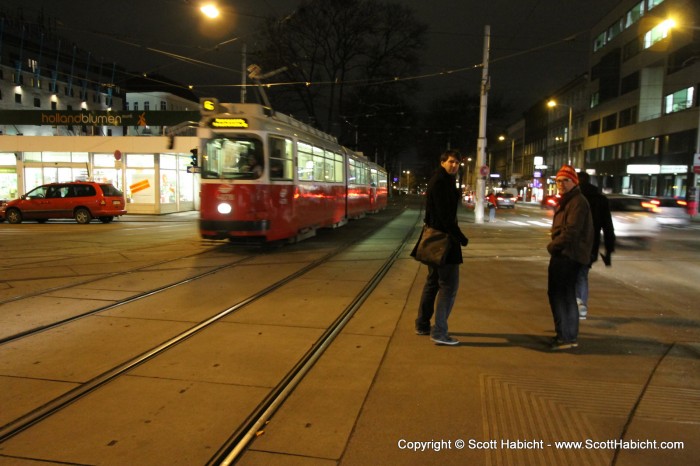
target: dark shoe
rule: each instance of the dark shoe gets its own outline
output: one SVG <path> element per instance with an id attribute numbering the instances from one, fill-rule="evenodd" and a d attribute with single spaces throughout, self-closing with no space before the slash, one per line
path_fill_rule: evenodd
<path id="1" fill-rule="evenodd" d="M 444 336 L 446 337 L 431 337 L 431 340 L 437 345 L 448 345 L 452 346 L 457 345 L 461 342 L 449 336 Z"/>
<path id="2" fill-rule="evenodd" d="M 415 331 L 416 335 L 429 335 L 430 333 L 430 329 L 416 329 Z"/>
<path id="3" fill-rule="evenodd" d="M 551 348 L 551 349 L 555 351 L 573 349 L 578 347 L 578 343 L 576 341 L 568 342 L 564 342 L 557 340 L 552 343 Z"/>

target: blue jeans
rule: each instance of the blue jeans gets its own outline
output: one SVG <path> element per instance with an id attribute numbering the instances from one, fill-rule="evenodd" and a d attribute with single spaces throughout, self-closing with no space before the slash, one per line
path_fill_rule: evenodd
<path id="1" fill-rule="evenodd" d="M 587 307 L 589 293 L 588 278 L 590 266 L 582 266 L 579 271 L 577 276 L 576 287 L 576 296 L 582 303 L 582 305 Z"/>
<path id="2" fill-rule="evenodd" d="M 578 336 L 579 324 L 579 317 L 576 299 L 576 281 L 582 264 L 572 260 L 562 255 L 555 255 L 550 258 L 548 273 L 548 296 L 554 321 L 557 340 L 564 342 L 575 342 Z"/>
<path id="3" fill-rule="evenodd" d="M 416 320 L 416 329 L 425 330 L 430 329 L 431 318 L 435 315 L 435 322 L 431 334 L 433 338 L 444 338 L 448 336 L 448 326 L 447 321 L 455 301 L 459 284 L 459 264 L 448 264 L 438 267 L 429 266 L 428 275 L 423 290 Z"/>
<path id="4" fill-rule="evenodd" d="M 491 222 L 495 221 L 496 212 L 496 208 L 494 207 L 489 207 L 489 222 Z"/>

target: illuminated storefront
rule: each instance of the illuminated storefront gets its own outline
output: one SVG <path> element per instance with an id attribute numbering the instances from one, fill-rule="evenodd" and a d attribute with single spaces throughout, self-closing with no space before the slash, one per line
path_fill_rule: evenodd
<path id="1" fill-rule="evenodd" d="M 168 142 L 167 138 L 122 137 L 118 138 L 90 137 L 39 137 L 29 138 L 6 136 L 0 139 L 0 199 L 13 199 L 42 184 L 57 182 L 88 180 L 111 183 L 126 194 L 127 202 L 127 212 L 133 214 L 159 214 L 197 210 L 197 193 L 199 189 L 199 175 L 186 172 L 191 160 L 189 148 L 197 146 L 197 140 L 193 137 L 177 138 L 177 143 L 173 149 L 167 149 Z"/>

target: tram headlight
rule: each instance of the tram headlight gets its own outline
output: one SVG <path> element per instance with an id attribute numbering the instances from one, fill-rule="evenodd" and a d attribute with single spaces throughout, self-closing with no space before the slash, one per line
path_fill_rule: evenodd
<path id="1" fill-rule="evenodd" d="M 217 207 L 217 211 L 221 214 L 227 215 L 226 214 L 231 214 L 232 209 L 231 205 L 227 203 L 220 203 Z"/>

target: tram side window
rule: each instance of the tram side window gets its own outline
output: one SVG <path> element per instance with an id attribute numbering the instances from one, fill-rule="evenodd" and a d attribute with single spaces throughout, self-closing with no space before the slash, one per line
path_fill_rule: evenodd
<path id="1" fill-rule="evenodd" d="M 298 179 L 301 180 L 311 181 L 313 178 L 313 159 L 312 146 L 302 142 L 298 142 L 297 150 L 298 156 Z"/>
<path id="2" fill-rule="evenodd" d="M 348 184 L 352 184 L 356 183 L 356 171 L 355 162 L 356 161 L 349 157 L 348 162 Z"/>
<path id="3" fill-rule="evenodd" d="M 273 180 L 288 180 L 292 179 L 293 169 L 293 144 L 290 139 L 275 137 L 269 137 L 270 156 L 270 160 L 269 164 L 270 168 L 270 178 Z"/>
<path id="4" fill-rule="evenodd" d="M 334 173 L 335 177 L 334 176 L 334 181 L 342 183 L 344 180 L 344 168 L 343 170 L 344 162 L 343 164 L 344 159 L 342 154 L 335 153 L 333 154 L 334 158 L 334 163 L 335 169 Z"/>
<path id="5" fill-rule="evenodd" d="M 314 155 L 313 159 L 314 169 L 313 179 L 316 181 L 326 181 L 325 172 L 325 163 L 324 150 L 318 147 L 313 146 L 313 151 Z"/>

